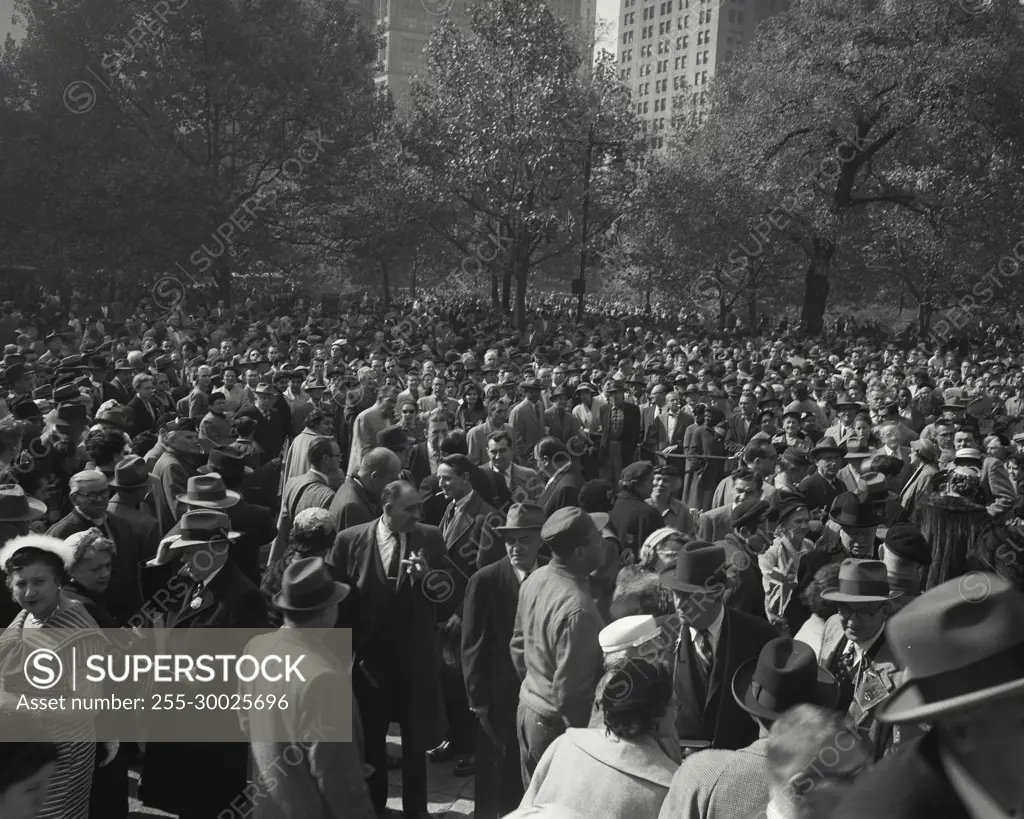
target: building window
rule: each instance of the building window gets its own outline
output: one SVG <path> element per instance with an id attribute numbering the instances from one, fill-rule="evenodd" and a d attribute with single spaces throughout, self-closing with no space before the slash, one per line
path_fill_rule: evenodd
<path id="1" fill-rule="evenodd" d="M 685 15 L 683 19 L 683 27 L 687 29 L 689 28 L 689 16 Z"/>
<path id="2" fill-rule="evenodd" d="M 729 9 L 727 18 L 730 23 L 734 23 L 735 21 L 735 10 L 733 9 Z"/>
<path id="3" fill-rule="evenodd" d="M 698 32 L 697 39 L 697 44 L 698 46 L 703 44 L 703 38 L 704 34 L 702 30 L 701 32 Z"/>
<path id="4" fill-rule="evenodd" d="M 707 73 L 708 72 L 704 71 L 701 74 L 701 85 L 705 85 L 707 82 Z"/>
<path id="5" fill-rule="evenodd" d="M 682 64 L 681 61 L 682 57 L 676 57 L 675 60 L 674 67 L 675 71 L 680 69 Z"/>
<path id="6" fill-rule="evenodd" d="M 705 22 L 710 25 L 712 21 L 712 13 L 710 9 L 706 12 L 706 17 Z"/>
<path id="7" fill-rule="evenodd" d="M 708 65 L 709 61 L 709 51 L 704 51 L 703 54 L 703 63 Z"/>
<path id="8" fill-rule="evenodd" d="M 743 12 L 741 11 L 737 11 L 736 14 L 736 23 L 742 25 L 744 20 Z"/>
<path id="9" fill-rule="evenodd" d="M 702 56 L 701 52 L 697 52 L 695 56 L 695 65 L 700 65 L 701 63 L 701 58 Z"/>
<path id="10" fill-rule="evenodd" d="M 688 35 L 684 35 L 682 39 L 682 48 L 688 48 Z"/>
<path id="11" fill-rule="evenodd" d="M 700 74 L 699 72 L 695 72 L 694 79 L 694 86 L 695 86 L 699 85 L 700 81 Z M 695 102 L 696 100 L 696 94 L 695 96 Z"/>

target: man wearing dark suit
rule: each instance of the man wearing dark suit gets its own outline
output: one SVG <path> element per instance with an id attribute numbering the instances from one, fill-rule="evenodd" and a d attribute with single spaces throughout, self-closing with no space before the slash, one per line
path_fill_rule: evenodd
<path id="1" fill-rule="evenodd" d="M 837 477 L 839 470 L 843 464 L 843 451 L 830 436 L 825 436 L 810 452 L 811 459 L 817 463 L 817 471 L 800 482 L 798 489 L 806 497 L 810 510 L 822 509 L 829 511 L 835 498 L 847 489 Z"/>
<path id="2" fill-rule="evenodd" d="M 640 411 L 636 406 L 625 402 L 621 386 L 613 382 L 604 389 L 609 399 L 607 414 L 608 420 L 607 433 L 602 436 L 598 459 L 602 477 L 617 485 L 622 470 L 636 460 L 641 431 Z"/>
<path id="3" fill-rule="evenodd" d="M 153 401 L 153 396 L 155 389 L 155 380 L 149 373 L 140 373 L 133 379 L 132 383 L 135 394 L 127 404 L 133 412 L 130 434 L 133 438 L 142 432 L 155 431 L 160 412 L 159 408 Z"/>
<path id="4" fill-rule="evenodd" d="M 513 636 L 520 584 L 537 566 L 541 530 L 545 517 L 543 509 L 535 504 L 515 504 L 509 509 L 507 524 L 495 530 L 504 538 L 507 554 L 501 560 L 476 572 L 469 580 L 464 603 L 462 638 L 462 666 L 469 707 L 478 719 L 476 767 L 475 816 L 479 819 L 497 819 L 515 810 L 523 796 L 516 724 L 520 682 L 508 648 Z"/>
<path id="5" fill-rule="evenodd" d="M 545 411 L 544 418 L 547 435 L 563 442 L 568 446 L 573 439 L 580 434 L 581 425 L 577 418 L 571 412 L 569 407 L 570 393 L 565 384 L 557 386 L 550 395 L 554 405 Z"/>
<path id="6" fill-rule="evenodd" d="M 507 510 L 513 504 L 531 501 L 540 493 L 540 482 L 536 471 L 513 463 L 514 445 L 511 433 L 501 430 L 491 434 L 486 445 L 491 480 L 494 486 L 495 507 L 501 510 Z"/>
<path id="7" fill-rule="evenodd" d="M 238 568 L 229 556 L 230 519 L 223 512 L 204 510 L 185 513 L 178 535 L 164 541 L 157 561 L 165 561 L 180 556 L 183 569 L 166 588 L 176 594 L 165 627 L 175 629 L 215 628 L 222 629 L 270 629 L 262 593 Z M 220 805 L 230 804 L 245 788 L 248 770 L 248 748 L 246 743 L 169 743 L 153 742 L 146 745 L 139 797 L 148 806 L 177 815 L 183 819 L 208 819 L 217 815 Z M 211 711 L 210 721 L 230 721 L 230 729 L 238 730 L 235 713 Z M 243 638 L 233 653 L 244 653 L 245 642 Z M 237 691 L 212 691 L 208 687 L 204 692 L 233 694 Z"/>
<path id="8" fill-rule="evenodd" d="M 445 541 L 448 570 L 453 578 L 453 590 L 450 598 L 438 607 L 437 617 L 444 637 L 454 643 L 461 643 L 462 612 L 466 586 L 477 569 L 495 562 L 501 558 L 499 540 L 493 529 L 494 522 L 501 521 L 495 510 L 474 491 L 469 475 L 473 466 L 466 455 L 457 454 L 445 457 L 439 466 L 437 479 L 448 505 L 441 522 L 441 531 Z M 446 761 L 459 754 L 471 754 L 474 746 L 475 727 L 468 706 L 461 669 L 446 662 L 442 670 L 441 683 L 449 726 L 448 738 L 430 753 L 431 762 Z M 468 758 L 456 766 L 456 775 L 467 775 L 471 769 Z M 452 654 L 459 655 L 457 648 Z"/>
<path id="9" fill-rule="evenodd" d="M 538 477 L 542 480 L 546 480 L 539 494 L 537 501 L 545 510 L 547 516 L 564 507 L 577 505 L 580 490 L 585 482 L 576 458 L 571 455 L 565 445 L 552 438 L 545 438 L 536 447 L 536 461 L 538 465 Z"/>
<path id="10" fill-rule="evenodd" d="M 335 495 L 331 503 L 329 511 L 336 524 L 339 531 L 371 521 L 380 515 L 379 496 L 383 487 L 398 479 L 401 472 L 401 462 L 397 455 L 385 448 L 377 448 L 369 452 L 362 460 L 357 474 L 348 476 Z"/>
<path id="11" fill-rule="evenodd" d="M 731 414 L 726 420 L 727 431 L 726 438 L 727 449 L 739 450 L 746 446 L 760 430 L 757 418 L 757 400 L 752 392 L 746 391 L 741 394 L 737 411 Z M 736 447 L 729 447 L 732 443 Z"/>
<path id="12" fill-rule="evenodd" d="M 931 724 L 932 728 L 923 738 L 912 740 L 859 777 L 830 814 L 841 819 L 870 816 L 882 819 L 914 819 L 940 816 L 946 819 L 1019 816 L 1024 805 L 1024 786 L 1020 777 L 1024 683 L 1019 672 L 1023 663 L 1020 625 L 1024 616 L 1024 595 L 994 574 L 975 573 L 948 581 L 927 592 L 892 618 L 886 629 L 899 665 L 906 669 L 906 681 L 874 709 L 878 720 L 891 725 Z"/>
<path id="13" fill-rule="evenodd" d="M 239 410 L 235 417 L 250 417 L 255 419 L 257 424 L 253 439 L 263 451 L 266 459 L 271 460 L 280 456 L 291 431 L 290 421 L 276 405 L 280 395 L 272 385 L 262 383 L 256 387 L 256 406 Z"/>
<path id="14" fill-rule="evenodd" d="M 143 553 L 156 554 L 158 534 L 154 527 L 139 527 L 120 515 L 107 511 L 109 496 L 108 479 L 101 473 L 93 469 L 73 475 L 69 483 L 72 511 L 48 529 L 45 534 L 63 540 L 74 534 L 95 527 L 114 543 L 117 551 L 113 561 L 110 583 L 99 599 L 119 624 L 123 625 L 143 606 L 141 567 Z"/>
<path id="15" fill-rule="evenodd" d="M 676 633 L 674 685 L 679 706 L 676 729 L 683 744 L 736 750 L 745 747 L 758 738 L 757 727 L 737 703 L 730 689 L 733 676 L 738 666 L 758 656 L 762 647 L 777 636 L 776 630 L 764 620 L 727 608 L 724 604 L 724 594 L 731 581 L 727 552 L 722 546 L 693 540 L 681 549 L 675 567 L 664 570 L 660 578 L 662 585 L 672 590 L 677 614 L 670 620 L 670 632 Z"/>
<path id="16" fill-rule="evenodd" d="M 398 480 L 385 486 L 381 494 L 382 517 L 339 533 L 327 562 L 336 578 L 352 588 L 350 608 L 346 599 L 338 624 L 353 627 L 354 670 L 353 688 L 362 719 L 366 761 L 374 770 L 368 780 L 374 809 L 381 815 L 387 806 L 388 780 L 386 747 L 389 722 L 399 723 L 402 741 L 402 802 L 406 817 L 424 817 L 427 809 L 426 751 L 439 740 L 438 707 L 441 697 L 436 669 L 435 603 L 447 601 L 453 587 L 450 569 L 446 569 L 444 540 L 437 528 L 419 524 L 422 506 L 417 488 Z"/>

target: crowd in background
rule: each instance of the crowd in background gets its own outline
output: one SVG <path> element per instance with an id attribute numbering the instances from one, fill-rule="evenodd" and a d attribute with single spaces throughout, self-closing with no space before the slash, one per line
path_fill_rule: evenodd
<path id="1" fill-rule="evenodd" d="M 919 344 L 908 329 L 890 339 L 840 320 L 829 341 L 801 339 L 786 326 L 710 330 L 694 315 L 645 315 L 602 304 L 581 322 L 561 296 L 533 303 L 522 332 L 483 304 L 424 298 L 386 307 L 370 301 L 317 304 L 252 297 L 234 308 L 215 301 L 191 311 L 111 303 L 88 311 L 2 307 L 3 399 L 0 403 L 0 566 L 7 579 L 0 615 L 10 637 L 0 661 L 0 726 L 20 693 L 2 682 L 41 629 L 99 627 L 145 632 L 195 628 L 353 628 L 354 664 L 331 682 L 354 696 L 355 741 L 298 747 L 306 775 L 285 777 L 251 810 L 266 818 L 388 815 L 389 771 L 400 771 L 402 813 L 427 815 L 429 765 L 452 765 L 455 776 L 476 777 L 475 816 L 737 817 L 1021 816 L 1024 757 L 1024 576 L 1018 559 L 1024 544 L 1024 356 L 1019 339 L 994 329 L 977 337 Z M 223 817 L 252 783 L 264 783 L 276 750 L 257 743 L 97 743 L 95 725 L 82 716 L 75 725 L 39 723 L 53 744 L 0 743 L 0 817 L 126 817 L 129 768 L 140 770 L 142 803 L 186 819 Z M 402 757 L 388 755 L 387 736 L 397 724 Z"/>

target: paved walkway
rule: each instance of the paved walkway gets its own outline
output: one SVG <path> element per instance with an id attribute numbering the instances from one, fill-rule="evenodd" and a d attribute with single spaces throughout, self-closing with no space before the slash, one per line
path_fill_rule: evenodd
<path id="1" fill-rule="evenodd" d="M 472 819 L 474 812 L 474 777 L 458 778 L 452 775 L 455 762 L 436 764 L 428 763 L 428 810 L 437 819 Z M 144 806 L 135 798 L 139 777 L 138 772 L 133 769 L 129 785 L 130 799 L 130 818 L 136 819 L 173 816 Z M 388 808 L 401 812 L 401 771 L 391 771 L 388 776 L 390 782 Z M 389 741 L 388 753 L 393 756 L 402 756 L 397 726 L 392 726 Z"/>

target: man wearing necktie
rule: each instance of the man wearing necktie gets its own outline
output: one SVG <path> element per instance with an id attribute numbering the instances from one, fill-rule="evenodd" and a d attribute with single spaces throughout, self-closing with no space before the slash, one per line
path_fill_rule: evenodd
<path id="1" fill-rule="evenodd" d="M 725 607 L 724 594 L 735 582 L 735 573 L 724 546 L 693 540 L 681 549 L 675 565 L 662 571 L 659 577 L 661 584 L 672 591 L 677 614 L 664 626 L 676 634 L 674 660 L 674 685 L 679 706 L 677 730 L 684 748 L 710 747 L 736 750 L 745 747 L 758 737 L 757 727 L 738 705 L 729 688 L 735 670 L 746 661 L 756 658 L 765 644 L 778 634 L 765 620 Z"/>
<path id="2" fill-rule="evenodd" d="M 184 513 L 179 523 L 178 534 L 167 537 L 162 543 L 155 564 L 180 562 L 181 572 L 168 589 L 185 586 L 180 605 L 168 618 L 165 626 L 174 630 L 208 628 L 224 630 L 236 643 L 224 645 L 225 653 L 244 654 L 246 642 L 243 629 L 266 630 L 269 626 L 266 604 L 260 591 L 235 564 L 229 554 L 231 542 L 236 539 L 229 517 L 220 510 L 204 509 Z M 147 742 L 139 795 L 146 805 L 188 819 L 210 816 L 210 804 L 226 804 L 244 789 L 248 767 L 248 749 L 244 743 L 172 742 Z M 233 694 L 221 681 L 205 684 L 204 693 Z M 214 723 L 238 719 L 234 712 L 212 712 L 208 718 Z M 187 586 L 182 580 L 186 577 L 192 580 Z"/>
<path id="3" fill-rule="evenodd" d="M 513 463 L 513 438 L 507 430 L 497 430 L 488 437 L 487 451 L 494 490 L 495 503 L 502 509 L 509 507 L 513 503 L 520 503 L 536 498 L 540 490 L 540 481 L 535 470 Z"/>
<path id="4" fill-rule="evenodd" d="M 500 540 L 491 527 L 502 520 L 497 512 L 474 491 L 471 480 L 472 465 L 467 456 L 456 454 L 443 458 L 438 469 L 438 485 L 449 505 L 440 524 L 453 579 L 453 594 L 438 609 L 438 621 L 442 629 L 442 639 L 449 640 L 451 660 L 442 669 L 441 683 L 449 726 L 448 738 L 428 755 L 433 762 L 447 761 L 460 754 L 467 755 L 456 769 L 458 775 L 467 775 L 473 771 L 468 756 L 472 754 L 475 743 L 476 725 L 469 710 L 464 683 L 458 661 L 460 655 L 463 602 L 468 582 L 477 569 L 498 561 L 502 557 Z"/>
<path id="5" fill-rule="evenodd" d="M 906 739 L 879 723 L 873 717 L 874 709 L 891 694 L 901 679 L 901 670 L 886 639 L 885 626 L 892 609 L 892 601 L 901 596 L 903 592 L 890 590 L 886 565 L 882 560 L 862 560 L 848 558 L 841 564 L 836 587 L 823 590 L 822 599 L 838 604 L 838 612 L 826 621 L 823 633 L 819 665 L 833 673 L 840 685 L 839 710 L 846 711 L 853 725 L 868 727 L 867 737 L 878 759 L 895 743 Z"/>
<path id="6" fill-rule="evenodd" d="M 495 529 L 504 540 L 506 554 L 501 560 L 480 570 L 471 577 L 466 590 L 462 636 L 463 674 L 470 708 L 477 718 L 476 793 L 475 815 L 480 819 L 496 819 L 516 809 L 524 794 L 518 749 L 516 722 L 520 682 L 508 648 L 513 636 L 520 586 L 536 568 L 545 514 L 539 504 L 517 503 L 509 507 L 507 523 Z"/>

